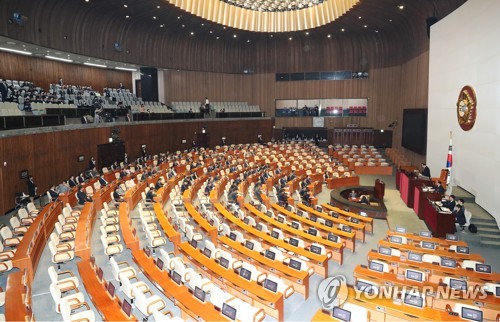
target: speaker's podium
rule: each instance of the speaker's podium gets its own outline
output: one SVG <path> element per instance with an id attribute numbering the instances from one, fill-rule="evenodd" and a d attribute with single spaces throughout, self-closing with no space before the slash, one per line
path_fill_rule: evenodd
<path id="1" fill-rule="evenodd" d="M 124 156 L 125 152 L 125 147 L 124 142 L 120 140 L 121 141 L 115 141 L 111 143 L 102 144 L 97 146 L 98 148 L 98 157 L 97 155 L 98 166 L 100 169 L 103 167 L 109 166 L 116 161 L 120 162 L 123 161 Z"/>
<path id="2" fill-rule="evenodd" d="M 210 137 L 209 133 L 205 132 L 206 133 L 197 133 L 196 136 L 197 147 L 209 148 L 210 144 Z"/>

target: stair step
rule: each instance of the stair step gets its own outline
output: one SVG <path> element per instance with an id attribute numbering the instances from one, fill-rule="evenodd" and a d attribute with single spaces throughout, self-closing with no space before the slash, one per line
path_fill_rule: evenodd
<path id="1" fill-rule="evenodd" d="M 494 229 L 499 230 L 497 224 L 495 223 L 487 222 L 477 221 L 471 220 L 471 223 L 475 225 L 479 228 L 481 228 Z"/>
<path id="2" fill-rule="evenodd" d="M 492 217 L 491 219 L 487 218 L 476 217 L 472 217 L 471 220 L 472 223 L 478 222 L 485 223 L 491 223 L 497 225 L 495 220 Z"/>
<path id="3" fill-rule="evenodd" d="M 481 241 L 499 241 L 500 243 L 500 236 L 496 235 L 484 234 L 480 234 Z"/>
<path id="4" fill-rule="evenodd" d="M 500 241 L 491 241 L 487 240 L 485 241 L 481 240 L 481 244 L 485 245 L 500 246 Z"/>
<path id="5" fill-rule="evenodd" d="M 478 233 L 482 234 L 480 235 L 487 234 L 496 235 L 500 238 L 499 230 L 496 226 L 495 228 L 483 228 L 479 229 L 478 227 Z"/>

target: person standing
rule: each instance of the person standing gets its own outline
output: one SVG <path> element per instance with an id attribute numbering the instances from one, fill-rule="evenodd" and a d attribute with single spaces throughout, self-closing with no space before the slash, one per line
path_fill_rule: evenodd
<path id="1" fill-rule="evenodd" d="M 37 186 L 34 182 L 33 176 L 30 175 L 27 183 L 28 187 L 28 192 L 30 199 L 31 202 L 34 202 L 34 199 L 36 195 L 37 191 Z"/>
<path id="2" fill-rule="evenodd" d="M 205 97 L 205 113 L 208 114 L 209 114 L 210 108 L 210 103 L 208 97 Z"/>

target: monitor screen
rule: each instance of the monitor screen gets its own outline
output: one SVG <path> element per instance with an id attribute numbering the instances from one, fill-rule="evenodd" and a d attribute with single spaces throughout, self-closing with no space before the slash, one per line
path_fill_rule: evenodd
<path id="1" fill-rule="evenodd" d="M 423 297 L 417 295 L 407 294 L 406 295 L 404 299 L 404 303 L 408 305 L 414 306 L 420 308 L 422 308 L 424 304 L 424 300 Z"/>
<path id="2" fill-rule="evenodd" d="M 472 321 L 483 321 L 483 313 L 481 310 L 477 309 L 473 309 L 463 306 L 462 309 L 461 313 L 461 317 Z"/>
<path id="3" fill-rule="evenodd" d="M 352 229 L 351 227 L 347 225 L 343 225 L 342 227 L 342 231 L 349 233 L 353 230 Z"/>
<path id="4" fill-rule="evenodd" d="M 309 217 L 309 218 L 311 221 L 316 222 L 317 220 L 317 216 L 311 214 Z"/>
<path id="5" fill-rule="evenodd" d="M 258 231 L 262 231 L 263 229 L 263 228 L 262 224 L 259 223 L 256 228 L 257 228 Z"/>
<path id="6" fill-rule="evenodd" d="M 339 218 L 339 214 L 336 212 L 332 211 L 331 210 L 330 215 L 335 218 Z"/>
<path id="7" fill-rule="evenodd" d="M 411 252 L 409 252 L 408 255 L 408 259 L 411 261 L 418 262 L 422 262 L 422 254 Z"/>
<path id="8" fill-rule="evenodd" d="M 318 205 L 315 206 L 316 211 L 320 212 L 324 211 L 323 210 L 322 206 Z"/>
<path id="9" fill-rule="evenodd" d="M 195 298 L 196 298 L 203 302 L 205 301 L 206 294 L 203 290 L 196 286 L 194 292 L 194 294 Z"/>
<path id="10" fill-rule="evenodd" d="M 477 263 L 476 264 L 475 270 L 478 272 L 487 273 L 492 273 L 492 270 L 490 265 L 483 264 Z"/>
<path id="11" fill-rule="evenodd" d="M 278 216 L 277 220 L 279 221 L 277 222 L 284 223 L 285 219 L 283 216 Z"/>
<path id="12" fill-rule="evenodd" d="M 244 221 L 244 223 L 248 225 L 249 223 L 249 218 L 247 217 L 245 217 L 243 221 Z"/>
<path id="13" fill-rule="evenodd" d="M 406 278 L 410 280 L 418 281 L 419 282 L 423 281 L 423 273 L 421 272 L 408 269 L 406 271 Z"/>
<path id="14" fill-rule="evenodd" d="M 332 233 L 329 233 L 328 236 L 328 240 L 334 242 L 338 242 L 338 238 L 340 238 Z"/>
<path id="15" fill-rule="evenodd" d="M 207 257 L 210 258 L 211 256 L 212 251 L 209 249 L 205 247 L 203 250 L 203 254 Z"/>
<path id="16" fill-rule="evenodd" d="M 99 280 L 102 281 L 103 279 L 103 272 L 102 268 L 99 267 L 98 271 L 98 275 L 97 275 Z"/>
<path id="17" fill-rule="evenodd" d="M 132 309 L 132 305 L 125 299 L 124 299 L 121 307 L 124 313 L 129 317 L 131 316 Z"/>
<path id="18" fill-rule="evenodd" d="M 342 321 L 346 322 L 350 322 L 351 320 L 351 312 L 338 307 L 334 307 L 333 309 L 332 316 Z"/>
<path id="19" fill-rule="evenodd" d="M 366 212 L 360 212 L 360 215 L 364 217 L 367 217 L 368 216 Z"/>
<path id="20" fill-rule="evenodd" d="M 289 205 L 287 205 L 286 209 L 291 212 L 293 212 L 293 207 Z"/>
<path id="21" fill-rule="evenodd" d="M 308 233 L 311 235 L 316 236 L 318 232 L 315 228 L 310 227 L 308 230 Z"/>
<path id="22" fill-rule="evenodd" d="M 278 239 L 279 237 L 279 233 L 276 231 L 274 229 L 271 233 L 271 237 Z"/>
<path id="23" fill-rule="evenodd" d="M 431 242 L 427 242 L 423 241 L 421 244 L 421 246 L 422 248 L 434 250 L 436 247 L 436 245 L 435 244 Z"/>
<path id="24" fill-rule="evenodd" d="M 383 272 L 383 265 L 380 263 L 372 261 L 370 261 L 369 264 L 369 269 L 375 271 L 379 272 Z"/>
<path id="25" fill-rule="evenodd" d="M 321 247 L 320 247 L 316 245 L 311 245 L 310 247 L 310 251 L 313 253 L 320 255 L 321 255 L 321 251 L 322 251 Z"/>
<path id="26" fill-rule="evenodd" d="M 300 210 L 299 209 L 297 213 L 303 217 L 305 217 L 309 214 L 307 212 Z"/>
<path id="27" fill-rule="evenodd" d="M 180 285 L 182 282 L 182 278 L 180 274 L 175 271 L 172 271 L 172 276 L 171 276 L 173 281 L 177 284 Z"/>
<path id="28" fill-rule="evenodd" d="M 357 224 L 359 223 L 359 219 L 354 217 L 351 217 L 351 222 Z"/>
<path id="29" fill-rule="evenodd" d="M 450 233 L 446 234 L 446 240 L 453 241 L 458 241 L 458 236 L 457 236 L 453 234 L 448 234 Z"/>
<path id="30" fill-rule="evenodd" d="M 420 234 L 421 237 L 429 238 L 432 237 L 432 233 L 429 231 L 421 231 Z"/>
<path id="31" fill-rule="evenodd" d="M 220 265 L 225 268 L 228 269 L 229 267 L 229 262 L 226 258 L 222 257 L 220 257 L 219 260 Z"/>
<path id="32" fill-rule="evenodd" d="M 299 229 L 299 224 L 296 222 L 292 222 L 291 224 L 292 228 L 297 229 Z"/>
<path id="33" fill-rule="evenodd" d="M 278 284 L 275 282 L 269 279 L 266 279 L 264 282 L 263 287 L 275 293 L 277 292 Z"/>
<path id="34" fill-rule="evenodd" d="M 446 267 L 452 268 L 456 268 L 457 267 L 457 263 L 456 260 L 452 259 L 443 258 L 442 260 L 441 258 L 441 266 Z"/>
<path id="35" fill-rule="evenodd" d="M 374 286 L 371 284 L 361 281 L 357 280 L 359 281 L 356 281 L 355 288 L 360 291 L 369 294 L 373 294 L 374 292 Z"/>
<path id="36" fill-rule="evenodd" d="M 402 237 L 398 236 L 390 236 L 390 242 L 400 244 L 402 244 Z"/>
<path id="37" fill-rule="evenodd" d="M 401 233 L 406 233 L 406 228 L 402 227 L 396 227 L 396 232 Z"/>
<path id="38" fill-rule="evenodd" d="M 156 266 L 161 270 L 162 270 L 164 265 L 163 261 L 159 258 L 158 258 L 155 263 L 156 263 Z"/>
<path id="39" fill-rule="evenodd" d="M 115 287 L 113 283 L 112 282 L 108 282 L 107 289 L 108 292 L 112 299 L 113 297 L 114 299 L 115 293 Z"/>
<path id="40" fill-rule="evenodd" d="M 301 270 L 301 265 L 302 263 L 294 259 L 290 259 L 289 267 L 290 265 L 290 267 L 295 269 L 297 270 Z"/>
<path id="41" fill-rule="evenodd" d="M 225 303 L 223 303 L 222 310 L 222 314 L 232 320 L 235 320 L 236 318 L 236 309 L 232 307 Z"/>
<path id="42" fill-rule="evenodd" d="M 297 247 L 299 243 L 298 239 L 294 238 L 290 238 L 289 240 L 289 244 L 291 244 L 293 246 Z"/>
<path id="43" fill-rule="evenodd" d="M 496 288 L 495 293 L 496 297 L 500 297 L 500 286 L 496 286 Z"/>
<path id="44" fill-rule="evenodd" d="M 464 254 L 469 254 L 469 247 L 463 246 L 457 246 L 456 251 L 457 253 Z"/>
<path id="45" fill-rule="evenodd" d="M 273 213 L 271 210 L 268 210 L 266 213 L 268 217 L 273 217 L 274 214 Z"/>
<path id="46" fill-rule="evenodd" d="M 245 243 L 245 247 L 251 250 L 253 250 L 254 246 L 254 243 L 250 241 L 246 240 Z"/>
<path id="47" fill-rule="evenodd" d="M 467 287 L 467 283 L 465 280 L 457 279 L 450 278 L 449 285 L 450 288 L 453 289 L 466 291 Z"/>
<path id="48" fill-rule="evenodd" d="M 333 227 L 333 222 L 332 221 L 327 219 L 325 222 L 325 226 L 329 227 Z"/>
<path id="49" fill-rule="evenodd" d="M 234 232 L 231 232 L 229 236 L 230 239 L 234 241 L 236 241 L 237 236 L 236 235 Z"/>
<path id="50" fill-rule="evenodd" d="M 379 253 L 381 254 L 390 256 L 392 252 L 391 249 L 392 248 L 385 247 L 381 247 L 383 246 L 379 247 L 378 252 Z"/>
<path id="51" fill-rule="evenodd" d="M 198 242 L 194 239 L 193 238 L 190 242 L 190 243 L 193 248 L 197 248 Z"/>
<path id="52" fill-rule="evenodd" d="M 242 267 L 240 269 L 240 276 L 248 280 L 252 279 L 251 278 L 251 272 L 248 270 Z"/>
<path id="53" fill-rule="evenodd" d="M 270 258 L 268 259 L 274 260 L 276 255 L 273 251 L 267 250 L 265 252 L 265 257 Z"/>
<path id="54" fill-rule="evenodd" d="M 144 252 L 148 258 L 149 257 L 150 257 L 151 252 L 150 248 L 146 247 L 144 248 Z"/>

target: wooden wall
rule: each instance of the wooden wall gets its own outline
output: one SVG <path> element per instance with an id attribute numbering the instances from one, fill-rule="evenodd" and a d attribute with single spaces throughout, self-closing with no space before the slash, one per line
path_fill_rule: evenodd
<path id="1" fill-rule="evenodd" d="M 23 191 L 27 194 L 27 183 L 19 179 L 19 171 L 27 169 L 33 176 L 35 181 L 39 188 L 38 193 L 45 193 L 50 186 L 79 173 L 87 168 L 89 160 L 91 156 L 97 157 L 97 145 L 108 142 L 112 127 L 99 127 L 86 129 L 59 131 L 31 134 L 0 138 L 0 215 L 14 207 L 15 193 Z M 220 144 L 221 137 L 225 135 L 227 144 L 257 142 L 257 134 L 262 134 L 265 140 L 270 140 L 272 129 L 272 119 L 267 119 L 254 120 L 200 121 L 119 125 L 120 137 L 125 141 L 126 151 L 132 159 L 140 156 L 140 146 L 146 143 L 148 153 L 153 154 L 190 148 L 191 142 L 195 137 L 195 132 L 201 132 L 202 127 L 206 128 L 211 140 L 210 145 L 214 146 Z M 76 162 L 79 155 L 85 155 L 85 162 Z M 186 139 L 187 143 L 182 145 L 182 139 Z"/>
<path id="2" fill-rule="evenodd" d="M 65 84 L 80 85 L 90 85 L 101 93 L 104 87 L 111 87 L 118 88 L 121 81 L 126 88 L 132 89 L 132 77 L 130 72 L 114 70 L 60 62 L 47 59 L 8 53 L 0 51 L 0 78 L 23 81 L 30 81 L 43 89 L 48 90 L 51 83 L 57 83 L 59 78 L 63 78 Z"/>

